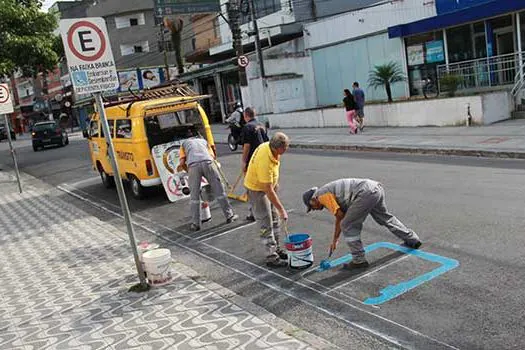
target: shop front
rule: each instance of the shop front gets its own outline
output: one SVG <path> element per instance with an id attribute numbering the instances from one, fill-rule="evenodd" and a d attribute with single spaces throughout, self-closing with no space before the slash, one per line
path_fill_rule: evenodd
<path id="1" fill-rule="evenodd" d="M 525 45 L 525 1 L 491 1 L 415 22 L 388 28 L 390 39 L 400 37 L 404 40 L 410 90 L 411 97 L 421 95 L 426 78 L 439 83 L 445 75 L 455 75 L 459 81 L 459 89 L 477 89 L 498 86 L 514 85 L 516 77 L 523 65 L 523 49 Z"/>

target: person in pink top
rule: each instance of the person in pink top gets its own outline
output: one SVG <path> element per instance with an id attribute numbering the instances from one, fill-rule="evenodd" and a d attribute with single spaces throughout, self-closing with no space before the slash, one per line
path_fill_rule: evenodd
<path id="1" fill-rule="evenodd" d="M 354 96 L 352 94 L 349 89 L 345 89 L 344 92 L 345 97 L 344 97 L 343 101 L 345 108 L 347 120 L 350 130 L 350 134 L 356 134 L 358 129 L 357 126 L 355 118 L 356 118 L 356 112 L 357 106 L 355 102 Z"/>

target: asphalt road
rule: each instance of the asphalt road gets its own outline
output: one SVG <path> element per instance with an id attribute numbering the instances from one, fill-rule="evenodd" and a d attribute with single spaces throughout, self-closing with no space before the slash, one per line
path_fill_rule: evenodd
<path id="1" fill-rule="evenodd" d="M 372 265 L 367 271 L 353 272 L 335 268 L 325 272 L 268 271 L 264 265 L 264 253 L 258 239 L 256 225 L 243 222 L 226 225 L 220 211 L 214 208 L 212 221 L 202 232 L 190 233 L 187 229 L 187 202 L 169 203 L 161 190 L 153 190 L 145 201 L 129 199 L 139 239 L 154 239 L 172 249 L 175 258 L 199 271 L 203 280 L 212 280 L 249 299 L 297 326 L 324 337 L 343 349 L 377 349 L 400 348 L 431 349 L 525 349 L 524 310 L 525 268 L 523 227 L 525 212 L 524 161 L 403 155 L 397 154 L 295 151 L 285 155 L 282 162 L 281 195 L 290 213 L 290 232 L 307 232 L 313 237 L 316 262 L 326 257 L 334 220 L 325 212 L 306 215 L 301 202 L 301 193 L 310 187 L 343 177 L 368 177 L 381 181 L 387 192 L 387 202 L 391 211 L 407 225 L 419 233 L 424 243 L 421 251 L 400 251 L 397 238 L 371 220 L 366 220 L 362 240 L 371 250 L 368 257 Z M 104 189 L 91 167 L 86 141 L 76 138 L 69 146 L 35 153 L 24 141 L 17 141 L 20 169 L 64 191 L 64 198 L 101 219 L 124 228 L 118 212 L 116 191 Z M 240 156 L 220 148 L 220 159 L 230 179 L 235 178 Z M 9 163 L 9 155 L 3 143 L 0 147 L 0 163 Z M 243 218 L 247 212 L 246 205 L 235 201 L 235 207 Z M 342 243 L 334 258 L 341 258 L 349 253 Z"/>

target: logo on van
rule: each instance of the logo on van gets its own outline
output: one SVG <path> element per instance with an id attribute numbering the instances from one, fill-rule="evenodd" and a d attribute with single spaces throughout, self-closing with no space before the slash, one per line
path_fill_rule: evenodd
<path id="1" fill-rule="evenodd" d="M 117 151 L 117 156 L 120 160 L 121 159 L 129 161 L 134 161 L 133 153 L 129 152 L 119 151 Z"/>

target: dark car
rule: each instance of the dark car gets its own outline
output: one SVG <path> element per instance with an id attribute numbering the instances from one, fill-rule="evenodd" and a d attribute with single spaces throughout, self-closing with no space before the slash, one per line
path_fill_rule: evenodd
<path id="1" fill-rule="evenodd" d="M 40 122 L 33 125 L 32 132 L 32 142 L 33 148 L 35 152 L 44 147 L 50 145 L 56 145 L 61 147 L 69 144 L 68 136 L 66 131 L 53 121 L 48 121 L 46 122 Z"/>
<path id="2" fill-rule="evenodd" d="M 0 125 L 0 141 L 6 139 L 8 139 L 7 130 L 4 123 L 4 125 Z M 12 140 L 16 140 L 16 133 L 11 128 L 11 138 Z"/>

